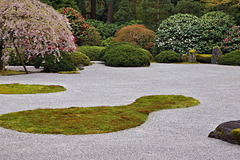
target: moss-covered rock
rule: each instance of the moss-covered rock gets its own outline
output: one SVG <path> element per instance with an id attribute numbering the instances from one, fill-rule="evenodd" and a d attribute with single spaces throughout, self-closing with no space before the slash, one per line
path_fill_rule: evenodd
<path id="1" fill-rule="evenodd" d="M 230 143 L 236 144 L 240 144 L 240 120 L 238 121 L 231 121 L 223 123 L 218 126 L 217 127 L 217 128 L 208 135 L 208 137 L 220 139 L 224 141 L 226 141 Z"/>
<path id="2" fill-rule="evenodd" d="M 206 63 L 211 63 L 211 60 L 212 54 L 196 54 L 197 62 Z"/>

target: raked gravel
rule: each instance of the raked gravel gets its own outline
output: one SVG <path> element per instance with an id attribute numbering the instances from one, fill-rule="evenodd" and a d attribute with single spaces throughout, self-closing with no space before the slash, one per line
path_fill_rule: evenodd
<path id="1" fill-rule="evenodd" d="M 218 124 L 227 121 L 240 119 L 240 67 L 205 64 L 161 64 L 153 63 L 150 67 L 136 68 L 122 68 L 108 67 L 96 61 L 94 65 L 86 67 L 80 74 L 71 75 L 47 73 L 34 73 L 27 75 L 5 76 L 0 76 L 0 84 L 13 83 L 30 84 L 61 85 L 65 87 L 67 91 L 57 93 L 28 95 L 0 95 L 0 114 L 42 108 L 90 107 L 104 105 L 125 105 L 133 102 L 140 97 L 150 95 L 183 95 L 193 97 L 200 101 L 200 105 L 184 109 L 179 109 L 163 110 L 151 113 L 147 122 L 138 127 L 118 132 L 104 134 L 84 135 L 54 135 L 22 133 L 16 131 L 0 128 L 0 160 L 240 160 L 240 146 L 231 144 L 220 140 L 208 138 L 209 132 L 215 129 Z"/>

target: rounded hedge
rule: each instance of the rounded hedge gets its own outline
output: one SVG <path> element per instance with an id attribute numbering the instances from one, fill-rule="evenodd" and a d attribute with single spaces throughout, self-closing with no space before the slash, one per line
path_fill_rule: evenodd
<path id="1" fill-rule="evenodd" d="M 226 65 L 234 65 L 239 66 L 240 64 L 240 50 L 236 50 L 236 51 L 231 52 L 224 55 L 220 58 L 219 64 Z"/>
<path id="2" fill-rule="evenodd" d="M 159 63 L 169 63 L 180 62 L 182 61 L 181 58 L 180 54 L 174 51 L 169 50 L 167 51 L 163 51 L 160 53 L 155 57 L 155 61 Z"/>
<path id="3" fill-rule="evenodd" d="M 148 56 L 146 55 L 145 51 L 140 48 L 130 44 L 124 43 L 116 43 L 110 48 L 106 51 L 103 58 L 105 62 L 105 65 L 109 66 L 120 67 L 136 67 L 149 66 L 150 64 L 150 60 Z"/>
<path id="4" fill-rule="evenodd" d="M 78 51 L 79 52 L 74 52 L 70 54 L 71 60 L 74 65 L 77 66 L 80 64 L 84 64 L 82 65 L 86 66 L 90 65 L 90 61 L 89 57 L 82 53 Z"/>

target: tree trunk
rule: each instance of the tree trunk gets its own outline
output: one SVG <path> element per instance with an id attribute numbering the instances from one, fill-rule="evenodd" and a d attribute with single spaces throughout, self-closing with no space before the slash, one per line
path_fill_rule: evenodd
<path id="1" fill-rule="evenodd" d="M 0 69 L 4 68 L 3 67 L 3 63 L 2 58 L 3 54 L 2 51 L 3 47 L 3 43 L 4 42 L 0 41 Z"/>
<path id="2" fill-rule="evenodd" d="M 79 10 L 80 10 L 83 17 L 86 18 L 86 14 L 85 5 L 85 0 L 78 0 L 78 2 L 77 2 Z"/>
<path id="3" fill-rule="evenodd" d="M 96 19 L 96 0 L 91 0 L 91 19 Z"/>
<path id="4" fill-rule="evenodd" d="M 160 0 L 157 0 L 157 26 L 159 26 L 160 22 Z"/>
<path id="5" fill-rule="evenodd" d="M 18 49 L 14 43 L 14 46 L 18 55 L 21 62 L 23 66 L 26 73 L 27 75 L 28 73 L 28 72 L 24 63 Z"/>
<path id="6" fill-rule="evenodd" d="M 108 9 L 107 22 L 112 23 L 113 21 L 113 16 L 114 12 L 113 3 L 114 2 L 110 1 L 108 3 Z"/>

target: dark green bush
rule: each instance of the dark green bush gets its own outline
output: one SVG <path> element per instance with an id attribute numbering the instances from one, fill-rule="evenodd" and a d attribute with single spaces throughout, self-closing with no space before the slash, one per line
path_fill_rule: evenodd
<path id="1" fill-rule="evenodd" d="M 90 65 L 90 61 L 89 57 L 82 53 L 78 51 L 79 52 L 74 52 L 70 54 L 71 60 L 74 65 L 77 66 L 80 64 L 84 64 L 82 65 L 86 66 Z"/>
<path id="2" fill-rule="evenodd" d="M 235 65 L 239 66 L 240 64 L 240 50 L 236 50 L 236 51 L 231 52 L 224 55 L 220 58 L 219 64 L 226 65 Z"/>
<path id="3" fill-rule="evenodd" d="M 93 46 L 81 46 L 77 48 L 79 49 L 78 50 L 82 53 L 88 56 L 91 61 L 99 61 L 99 56 L 101 52 L 101 51 L 105 49 L 105 47 Z"/>
<path id="4" fill-rule="evenodd" d="M 9 58 L 7 62 L 8 65 L 13 66 L 19 66 L 19 65 L 21 66 L 22 64 L 18 55 L 15 50 L 15 49 L 8 48 L 10 49 L 8 49 L 10 53 L 9 56 Z M 18 48 L 19 51 L 22 59 L 23 59 L 23 61 L 26 65 L 28 62 L 28 57 L 26 53 L 25 55 L 22 49 L 23 48 Z"/>
<path id="5" fill-rule="evenodd" d="M 115 42 L 113 41 L 113 37 L 108 37 L 108 38 L 102 41 L 100 45 L 101 46 L 108 47 L 112 46 Z"/>
<path id="6" fill-rule="evenodd" d="M 150 64 L 150 60 L 143 49 L 140 48 L 130 44 L 122 43 L 117 43 L 112 46 L 113 47 L 108 48 L 104 55 L 103 60 L 104 58 L 105 64 L 105 65 L 117 67 L 136 67 L 149 66 Z"/>
<path id="7" fill-rule="evenodd" d="M 181 62 L 181 58 L 180 54 L 174 51 L 170 51 L 171 50 L 167 51 L 163 51 L 160 53 L 155 57 L 155 61 L 159 63 L 168 63 Z"/>

